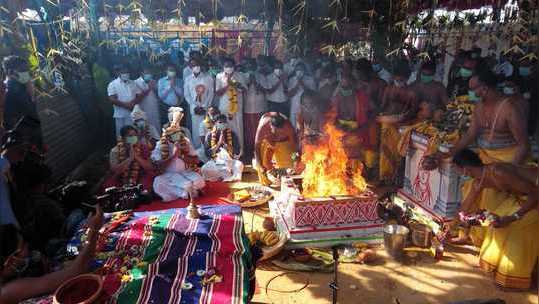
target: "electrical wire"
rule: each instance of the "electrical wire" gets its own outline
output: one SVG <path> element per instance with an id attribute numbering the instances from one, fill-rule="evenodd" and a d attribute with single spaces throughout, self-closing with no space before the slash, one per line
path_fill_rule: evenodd
<path id="1" fill-rule="evenodd" d="M 272 291 L 280 293 L 296 293 L 301 291 L 306 288 L 310 285 L 310 280 L 308 276 L 302 273 L 294 272 L 289 272 L 284 272 L 280 274 L 276 275 L 269 280 L 267 282 L 265 286 L 265 292 L 267 296 L 268 292 L 268 291 Z M 284 290 L 270 289 L 269 286 L 271 282 L 278 278 L 288 274 L 292 274 L 302 276 L 305 280 L 305 281 L 304 285 L 299 288 L 292 290 Z"/>

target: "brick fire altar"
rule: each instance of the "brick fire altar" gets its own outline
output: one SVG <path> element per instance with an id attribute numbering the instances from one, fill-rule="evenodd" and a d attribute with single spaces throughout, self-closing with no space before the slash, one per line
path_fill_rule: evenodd
<path id="1" fill-rule="evenodd" d="M 339 244 L 351 243 L 361 241 L 371 243 L 381 243 L 383 239 L 382 231 L 383 223 L 376 213 L 377 197 L 373 192 L 367 190 L 357 195 L 345 195 L 311 198 L 304 198 L 301 192 L 301 178 L 295 177 L 289 177 L 282 180 L 280 194 L 270 204 L 270 211 L 276 221 L 279 231 L 286 233 L 289 238 L 288 247 L 313 246 L 320 246 L 324 247 Z"/>

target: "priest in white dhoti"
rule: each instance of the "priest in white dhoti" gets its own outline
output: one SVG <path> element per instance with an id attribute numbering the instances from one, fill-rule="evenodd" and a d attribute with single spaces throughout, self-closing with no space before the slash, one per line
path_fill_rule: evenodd
<path id="1" fill-rule="evenodd" d="M 244 164 L 239 159 L 243 153 L 238 143 L 238 138 L 234 132 L 228 127 L 227 122 L 228 118 L 224 115 L 220 115 L 211 131 L 208 133 L 206 142 L 207 144 L 207 153 L 211 160 L 206 163 L 201 169 L 201 172 L 206 181 L 223 181 L 227 182 L 236 181 L 241 181 Z"/>
<path id="2" fill-rule="evenodd" d="M 163 135 L 152 153 L 152 159 L 157 165 L 161 173 L 154 180 L 153 186 L 154 192 L 167 202 L 182 198 L 197 197 L 201 192 L 205 185 L 204 179 L 198 172 L 198 159 L 195 150 L 190 141 L 184 134 L 179 126 L 180 122 L 183 117 L 183 112 L 177 111 L 174 115 L 171 125 L 164 130 Z"/>
<path id="3" fill-rule="evenodd" d="M 202 70 L 200 61 L 196 58 L 193 58 L 189 61 L 192 68 L 192 73 L 184 82 L 184 97 L 190 106 L 192 133 L 192 143 L 196 149 L 200 148 L 202 145 L 198 128 L 204 119 L 207 111 L 214 97 L 214 80 L 210 75 Z"/>
<path id="4" fill-rule="evenodd" d="M 148 67 L 145 67 L 140 77 L 134 81 L 136 85 L 141 92 L 142 96 L 142 100 L 139 105 L 140 105 L 141 110 L 145 112 L 147 118 L 146 120 L 150 125 L 159 130 L 161 126 L 161 123 L 159 111 L 159 103 L 158 98 L 156 93 L 157 83 L 154 79 L 153 75 Z"/>
<path id="5" fill-rule="evenodd" d="M 218 107 L 221 113 L 227 116 L 228 120 L 228 125 L 239 138 L 239 143 L 242 148 L 243 146 L 243 93 L 245 90 L 246 82 L 242 74 L 235 71 L 234 68 L 234 62 L 231 58 L 224 61 L 224 70 L 216 76 L 216 95 L 218 98 Z"/>

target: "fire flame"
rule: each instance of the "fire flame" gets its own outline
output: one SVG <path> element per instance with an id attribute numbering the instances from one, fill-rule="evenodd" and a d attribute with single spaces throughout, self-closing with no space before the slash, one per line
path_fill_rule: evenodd
<path id="1" fill-rule="evenodd" d="M 361 169 L 356 172 L 350 172 L 349 167 L 349 159 L 344 148 L 343 139 L 346 133 L 335 126 L 334 119 L 329 119 L 324 126 L 325 136 L 313 145 L 304 145 L 302 157 L 302 161 L 304 165 L 302 188 L 304 197 L 325 197 L 335 195 L 357 195 L 365 191 L 367 187 L 367 183 L 361 174 Z"/>

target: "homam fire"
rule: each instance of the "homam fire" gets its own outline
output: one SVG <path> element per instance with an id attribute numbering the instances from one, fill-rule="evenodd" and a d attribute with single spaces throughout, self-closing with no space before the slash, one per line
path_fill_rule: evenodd
<path id="1" fill-rule="evenodd" d="M 326 136 L 322 137 L 314 144 L 305 145 L 303 148 L 302 162 L 304 166 L 302 177 L 302 193 L 304 197 L 308 198 L 344 195 L 357 195 L 364 192 L 367 188 L 367 184 L 365 180 L 362 176 L 361 166 L 354 165 L 354 160 L 349 159 L 344 146 L 345 132 L 337 128 L 332 120 L 323 126 Z"/>

